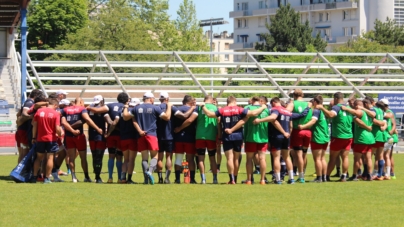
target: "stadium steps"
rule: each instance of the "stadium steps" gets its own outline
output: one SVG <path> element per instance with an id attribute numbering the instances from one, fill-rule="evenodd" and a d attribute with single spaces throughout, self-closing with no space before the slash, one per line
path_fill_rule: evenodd
<path id="1" fill-rule="evenodd" d="M 17 83 L 18 80 L 15 79 L 14 72 L 14 67 L 9 65 L 9 61 L 6 59 L 1 59 L 0 62 L 0 99 L 7 100 L 9 106 L 9 112 L 8 116 L 3 114 L 0 115 L 0 132 L 9 131 L 15 131 L 16 127 L 16 108 L 18 108 L 16 105 L 16 97 L 20 97 L 20 91 L 16 91 L 15 88 L 14 83 Z"/>

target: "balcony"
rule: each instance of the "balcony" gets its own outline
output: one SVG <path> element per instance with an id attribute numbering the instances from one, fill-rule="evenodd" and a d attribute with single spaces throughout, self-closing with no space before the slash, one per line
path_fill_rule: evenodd
<path id="1" fill-rule="evenodd" d="M 279 9 L 277 8 L 267 8 L 265 9 L 253 10 L 252 13 L 253 16 L 258 16 L 271 15 L 275 15 L 277 10 Z"/>
<path id="2" fill-rule="evenodd" d="M 257 43 L 257 42 L 246 42 L 248 43 L 236 43 L 230 44 L 230 49 L 235 50 L 240 50 L 251 49 L 255 49 L 255 47 Z M 258 42 L 259 43 L 264 43 L 262 42 Z"/>
<path id="3" fill-rule="evenodd" d="M 233 11 L 229 13 L 229 17 L 232 18 L 237 18 L 247 16 L 252 16 L 252 11 L 248 10 L 242 10 L 238 11 Z"/>
<path id="4" fill-rule="evenodd" d="M 337 10 L 344 9 L 348 9 L 357 8 L 357 2 L 350 2 L 346 1 L 348 2 L 339 2 L 321 3 L 313 4 L 308 7 L 308 10 L 313 11 L 317 11 L 332 10 L 339 9 Z"/>
<path id="5" fill-rule="evenodd" d="M 355 40 L 357 39 L 357 35 L 352 35 L 348 36 L 344 36 L 336 37 L 336 43 L 345 43 L 349 41 L 350 40 Z"/>

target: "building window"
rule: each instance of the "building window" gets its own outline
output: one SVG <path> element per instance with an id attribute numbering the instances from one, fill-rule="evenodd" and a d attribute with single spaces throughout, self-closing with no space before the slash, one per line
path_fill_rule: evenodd
<path id="1" fill-rule="evenodd" d="M 319 22 L 322 22 L 323 20 L 323 13 L 319 13 Z"/>
<path id="2" fill-rule="evenodd" d="M 237 11 L 241 10 L 240 9 L 240 3 L 237 3 Z"/>
<path id="3" fill-rule="evenodd" d="M 330 21 L 330 13 L 326 13 L 326 21 Z"/>
<path id="4" fill-rule="evenodd" d="M 355 35 L 355 27 L 348 27 L 344 28 L 344 35 L 347 36 Z"/>
<path id="5" fill-rule="evenodd" d="M 355 19 L 356 17 L 356 10 L 351 10 L 350 17 L 350 19 Z"/>
<path id="6" fill-rule="evenodd" d="M 243 4 L 242 2 L 242 10 L 248 10 L 248 2 L 244 2 Z"/>
<path id="7" fill-rule="evenodd" d="M 227 61 L 229 61 L 229 54 L 225 54 L 224 56 L 224 60 Z"/>
<path id="8" fill-rule="evenodd" d="M 244 27 L 248 27 L 248 19 L 244 19 Z"/>
<path id="9" fill-rule="evenodd" d="M 242 22 L 239 18 L 237 21 L 237 28 L 241 28 L 242 26 Z"/>
<path id="10" fill-rule="evenodd" d="M 259 9 L 263 9 L 267 8 L 267 2 L 265 1 L 266 2 L 262 1 L 259 1 Z"/>
<path id="11" fill-rule="evenodd" d="M 240 35 L 237 35 L 237 43 L 240 43 Z"/>
<path id="12" fill-rule="evenodd" d="M 224 51 L 225 50 L 229 50 L 230 48 L 230 44 L 229 43 L 225 43 Z"/>
<path id="13" fill-rule="evenodd" d="M 346 10 L 344 10 L 343 13 L 343 20 L 349 20 L 349 12 Z"/>

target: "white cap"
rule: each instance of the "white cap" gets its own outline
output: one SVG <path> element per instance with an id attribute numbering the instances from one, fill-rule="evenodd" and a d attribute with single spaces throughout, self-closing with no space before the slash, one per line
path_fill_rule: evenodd
<path id="1" fill-rule="evenodd" d="M 66 99 L 62 99 L 59 103 L 59 105 L 70 105 L 70 101 Z"/>
<path id="2" fill-rule="evenodd" d="M 160 93 L 160 99 L 170 98 L 169 97 L 169 96 L 167 92 L 164 91 Z"/>
<path id="3" fill-rule="evenodd" d="M 65 91 L 61 89 L 56 92 L 57 95 L 62 94 L 66 95 L 69 94 Z"/>
<path id="4" fill-rule="evenodd" d="M 100 95 L 96 95 L 95 97 L 94 95 L 93 104 L 99 104 L 103 99 L 104 98 Z"/>
<path id="5" fill-rule="evenodd" d="M 131 98 L 131 100 L 129 104 L 129 106 L 135 106 L 139 104 L 140 104 L 140 100 L 137 98 Z"/>
<path id="6" fill-rule="evenodd" d="M 154 97 L 153 93 L 149 92 L 146 92 L 143 97 L 144 99 L 147 98 L 154 98 Z"/>
<path id="7" fill-rule="evenodd" d="M 386 99 L 382 99 L 379 101 L 385 104 L 385 105 L 389 105 L 389 101 Z"/>

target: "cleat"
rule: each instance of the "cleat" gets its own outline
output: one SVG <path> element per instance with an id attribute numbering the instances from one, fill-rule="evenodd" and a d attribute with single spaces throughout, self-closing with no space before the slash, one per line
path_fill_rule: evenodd
<path id="1" fill-rule="evenodd" d="M 234 181 L 230 181 L 226 184 L 232 184 L 230 185 L 236 184 Z"/>
<path id="2" fill-rule="evenodd" d="M 191 179 L 190 184 L 196 184 L 198 183 L 194 180 L 192 180 Z"/>
<path id="3" fill-rule="evenodd" d="M 275 179 L 274 184 L 276 184 L 281 185 L 282 183 L 282 181 L 276 181 Z"/>
<path id="4" fill-rule="evenodd" d="M 52 183 L 50 179 L 49 178 L 45 178 L 44 180 L 44 184 L 48 184 Z"/>
<path id="5" fill-rule="evenodd" d="M 295 184 L 295 183 L 294 179 L 289 179 L 287 182 L 287 184 Z"/>
<path id="6" fill-rule="evenodd" d="M 154 178 L 152 174 L 153 173 L 147 172 L 146 173 L 146 174 L 149 180 L 149 183 L 152 185 L 154 185 Z"/>
<path id="7" fill-rule="evenodd" d="M 59 178 L 56 178 L 52 181 L 55 182 L 63 182 L 65 181 Z"/>
<path id="8" fill-rule="evenodd" d="M 396 180 L 396 176 L 394 175 L 392 176 L 391 177 L 392 180 Z"/>
<path id="9" fill-rule="evenodd" d="M 108 179 L 107 183 L 111 184 L 112 182 L 113 184 L 113 179 L 111 178 L 109 179 Z"/>
<path id="10" fill-rule="evenodd" d="M 387 176 L 384 176 L 384 180 L 391 180 L 391 177 Z"/>
<path id="11" fill-rule="evenodd" d="M 295 174 L 294 172 L 294 176 L 298 176 L 298 175 L 297 171 Z"/>
<path id="12" fill-rule="evenodd" d="M 213 180 L 213 184 L 218 184 L 218 180 Z"/>
<path id="13" fill-rule="evenodd" d="M 28 182 L 31 183 L 36 183 L 37 182 L 37 178 L 31 177 L 30 181 Z"/>
<path id="14" fill-rule="evenodd" d="M 301 183 L 305 183 L 305 179 L 303 178 L 299 178 L 298 177 L 297 182 Z"/>
<path id="15" fill-rule="evenodd" d="M 137 183 L 131 180 L 126 182 L 128 183 L 126 184 L 137 184 Z"/>
<path id="16" fill-rule="evenodd" d="M 128 182 L 126 180 L 122 180 L 121 179 L 120 184 L 126 184 Z"/>
<path id="17" fill-rule="evenodd" d="M 123 181 L 120 179 L 118 179 L 117 182 L 119 184 Z"/>
<path id="18" fill-rule="evenodd" d="M 320 179 L 316 179 L 311 182 L 313 183 L 322 183 L 322 180 Z"/>
<path id="19" fill-rule="evenodd" d="M 347 180 L 350 181 L 358 181 L 358 178 L 356 177 L 351 177 Z"/>
<path id="20" fill-rule="evenodd" d="M 72 181 L 73 183 L 77 183 L 79 181 L 75 178 L 73 178 Z"/>
<path id="21" fill-rule="evenodd" d="M 252 173 L 255 174 L 260 174 L 260 171 L 256 170 Z"/>
<path id="22" fill-rule="evenodd" d="M 163 184 L 163 179 L 161 177 L 158 182 L 158 184 Z"/>
<path id="23" fill-rule="evenodd" d="M 346 182 L 346 180 L 347 182 L 346 177 L 342 177 L 337 181 L 340 182 Z"/>
<path id="24" fill-rule="evenodd" d="M 91 182 L 93 181 L 89 178 L 84 178 L 83 182 Z"/>
<path id="25" fill-rule="evenodd" d="M 202 184 L 206 184 L 206 180 L 202 180 L 201 183 Z"/>
<path id="26" fill-rule="evenodd" d="M 337 172 L 335 175 L 329 176 L 332 177 L 341 177 L 341 174 Z"/>
<path id="27" fill-rule="evenodd" d="M 170 180 L 169 179 L 165 179 L 164 182 L 164 184 L 171 184 Z"/>
<path id="28" fill-rule="evenodd" d="M 180 180 L 175 180 L 174 183 L 177 184 L 181 184 Z"/>
<path id="29" fill-rule="evenodd" d="M 100 184 L 104 183 L 103 182 L 101 178 L 100 179 L 96 179 L 95 182 L 95 183 Z"/>
<path id="30" fill-rule="evenodd" d="M 266 181 L 265 180 L 261 180 L 260 183 L 262 185 L 266 185 Z"/>
<path id="31" fill-rule="evenodd" d="M 251 185 L 253 183 L 250 181 L 246 180 L 245 183 L 247 185 Z"/>
<path id="32" fill-rule="evenodd" d="M 145 179 L 143 183 L 143 184 L 148 185 L 149 184 L 149 180 L 147 179 Z"/>

